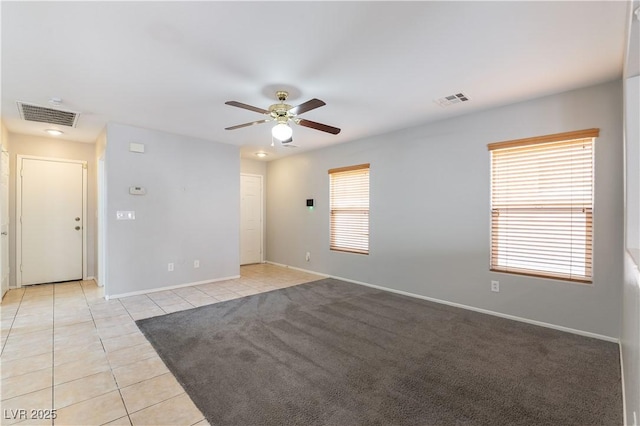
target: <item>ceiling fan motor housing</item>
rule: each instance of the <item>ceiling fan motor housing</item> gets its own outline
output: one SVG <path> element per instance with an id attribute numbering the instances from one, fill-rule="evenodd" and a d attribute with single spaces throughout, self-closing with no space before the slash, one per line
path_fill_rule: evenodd
<path id="1" fill-rule="evenodd" d="M 233 130 L 267 122 L 272 120 L 278 123 L 277 127 L 280 125 L 288 126 L 289 119 L 299 125 L 333 134 L 340 134 L 340 129 L 332 126 L 308 120 L 297 118 L 297 115 L 304 113 L 322 106 L 326 105 L 324 101 L 315 98 L 294 107 L 285 103 L 289 93 L 285 91 L 277 91 L 276 93 L 279 103 L 271 105 L 266 109 L 261 108 L 235 101 L 227 101 L 225 104 L 236 107 L 246 109 L 263 114 L 267 115 L 271 118 L 242 124 L 226 128 L 226 130 Z"/>

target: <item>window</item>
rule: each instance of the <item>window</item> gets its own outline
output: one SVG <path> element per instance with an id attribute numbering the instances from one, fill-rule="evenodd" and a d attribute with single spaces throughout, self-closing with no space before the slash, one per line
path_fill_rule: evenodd
<path id="1" fill-rule="evenodd" d="M 491 249 L 490 269 L 495 271 L 554 278 L 587 283 L 592 281 L 593 210 L 593 139 L 599 135 L 599 128 L 580 131 L 488 144 L 491 155 Z"/>
<path id="2" fill-rule="evenodd" d="M 330 182 L 330 249 L 333 250 L 364 254 L 369 254 L 369 164 L 359 165 L 329 170 Z"/>

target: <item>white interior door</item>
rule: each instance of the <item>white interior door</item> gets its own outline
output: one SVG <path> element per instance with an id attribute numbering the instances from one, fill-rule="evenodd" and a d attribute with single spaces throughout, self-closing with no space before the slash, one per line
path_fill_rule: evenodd
<path id="1" fill-rule="evenodd" d="M 257 263 L 262 262 L 262 189 L 262 176 L 256 175 L 249 175 L 241 174 L 241 214 L 240 221 L 241 225 L 240 240 L 240 261 L 241 265 Z"/>
<path id="2" fill-rule="evenodd" d="M 9 200 L 9 152 L 2 150 L 0 161 L 0 283 L 0 299 L 8 291 L 9 285 L 9 240 L 8 236 L 9 222 L 9 210 L 8 206 Z"/>
<path id="3" fill-rule="evenodd" d="M 62 160 L 48 159 L 20 158 L 20 201 L 19 206 L 20 222 L 20 285 L 80 280 L 83 278 L 83 254 L 84 212 L 83 204 L 84 188 L 84 164 L 80 162 L 71 162 Z"/>

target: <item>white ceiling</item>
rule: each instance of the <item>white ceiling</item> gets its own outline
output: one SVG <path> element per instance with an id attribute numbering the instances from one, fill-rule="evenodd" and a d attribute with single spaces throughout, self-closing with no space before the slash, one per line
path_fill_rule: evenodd
<path id="1" fill-rule="evenodd" d="M 84 2 L 1 2 L 2 36 L 2 118 L 9 131 L 42 136 L 48 125 L 20 120 L 16 100 L 47 106 L 52 96 L 64 99 L 61 108 L 81 112 L 77 128 L 63 127 L 64 139 L 92 143 L 108 121 L 117 122 L 241 146 L 242 154 L 250 159 L 258 149 L 270 152 L 268 159 L 357 139 L 431 121 L 612 80 L 622 76 L 629 3 L 623 1 L 557 2 Z M 328 104 L 301 116 L 343 129 L 337 136 L 294 125 L 294 142 L 299 148 L 271 148 L 270 123 L 229 131 L 223 128 L 265 118 L 257 113 L 225 105 L 224 101 L 233 100 L 265 108 L 275 102 L 275 90 L 289 89 L 293 106 L 315 97 Z M 443 108 L 432 100 L 463 91 L 472 101 Z"/>

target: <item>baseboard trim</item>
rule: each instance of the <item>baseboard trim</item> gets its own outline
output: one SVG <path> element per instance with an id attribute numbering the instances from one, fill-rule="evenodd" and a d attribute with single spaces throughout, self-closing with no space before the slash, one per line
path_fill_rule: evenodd
<path id="1" fill-rule="evenodd" d="M 168 286 L 163 287 L 137 291 L 119 294 L 111 295 L 105 295 L 105 300 L 116 299 L 126 297 L 158 292 L 198 285 L 240 278 L 240 275 L 235 275 L 226 277 L 211 279 L 200 281 Z"/>
<path id="2" fill-rule="evenodd" d="M 289 268 L 322 276 L 338 279 L 344 281 L 394 293 L 460 308 L 512 320 L 530 324 L 561 331 L 593 338 L 610 342 L 620 344 L 620 339 L 608 336 L 599 334 L 557 325 L 512 315 L 475 307 L 458 303 L 430 297 L 382 286 L 372 284 L 343 277 L 326 274 L 304 269 L 267 261 L 266 263 Z"/>
<path id="3" fill-rule="evenodd" d="M 619 344 L 619 339 L 599 334 L 571 328 L 544 322 L 521 317 L 466 305 L 407 292 L 400 290 L 392 289 L 385 287 L 343 278 L 331 276 L 334 278 L 382 290 L 430 301 L 451 306 L 512 320 L 548 328 L 593 338 Z"/>
<path id="4" fill-rule="evenodd" d="M 288 265 L 270 261 L 265 261 L 264 263 L 270 264 L 272 265 L 281 267 L 295 270 L 321 276 L 324 277 L 328 277 L 340 279 L 346 281 L 348 280 L 332 276 L 330 275 L 310 270 L 296 267 Z"/>
<path id="5" fill-rule="evenodd" d="M 624 358 L 622 352 L 622 341 L 618 342 L 619 350 L 620 361 L 621 379 L 622 392 L 623 412 L 623 424 L 628 426 L 627 410 L 626 403 L 625 384 L 625 380 L 623 360 Z"/>

